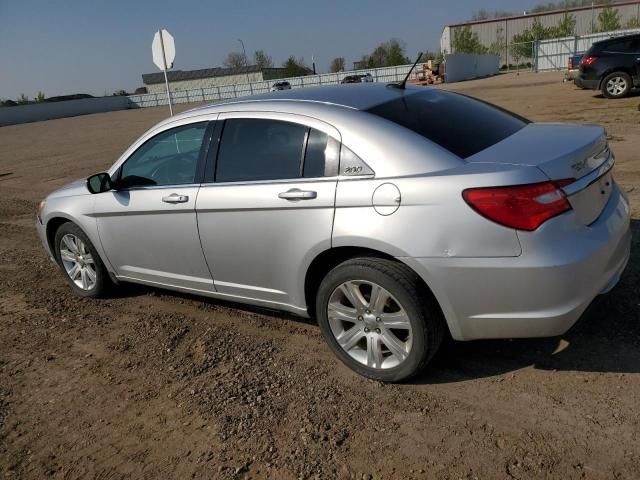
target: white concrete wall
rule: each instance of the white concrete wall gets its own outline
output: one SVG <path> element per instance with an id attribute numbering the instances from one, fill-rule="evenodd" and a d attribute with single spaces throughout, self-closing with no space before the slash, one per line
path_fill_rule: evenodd
<path id="1" fill-rule="evenodd" d="M 175 91 L 194 90 L 213 87 L 259 82 L 263 80 L 262 72 L 252 72 L 246 73 L 207 78 L 203 78 L 190 80 L 176 81 L 170 81 L 169 84 L 170 91 Z M 146 85 L 148 93 L 166 93 L 166 88 L 164 82 L 163 83 Z"/>
<path id="2" fill-rule="evenodd" d="M 0 107 L 0 126 L 24 123 L 96 113 L 127 109 L 131 106 L 130 100 L 124 96 L 112 96 L 114 97 L 90 98 L 48 103 L 43 103 L 5 107 Z"/>
<path id="3" fill-rule="evenodd" d="M 445 82 L 449 83 L 494 75 L 498 73 L 499 69 L 499 56 L 495 55 L 459 54 L 449 54 L 445 56 Z"/>

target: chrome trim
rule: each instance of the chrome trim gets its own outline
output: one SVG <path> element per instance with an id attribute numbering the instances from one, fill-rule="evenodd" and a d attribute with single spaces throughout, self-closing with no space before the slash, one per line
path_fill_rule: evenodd
<path id="1" fill-rule="evenodd" d="M 266 293 L 270 293 L 282 295 L 286 295 L 286 292 L 279 290 L 261 287 L 243 284 L 221 281 L 213 281 L 215 287 L 221 286 L 220 287 L 238 288 L 236 289 L 248 290 Z"/>
<path id="2" fill-rule="evenodd" d="M 109 191 L 116 192 L 123 192 L 143 190 L 156 190 L 174 188 L 174 189 L 199 187 L 202 185 L 198 183 L 191 183 L 189 184 L 182 184 L 160 185 L 154 185 L 146 186 L 132 187 L 127 189 L 113 190 Z"/>
<path id="3" fill-rule="evenodd" d="M 600 166 L 578 180 L 562 188 L 562 189 L 567 196 L 571 196 L 583 190 L 599 179 L 601 177 L 606 174 L 613 168 L 615 161 L 614 155 L 609 150 L 609 156 Z"/>
<path id="4" fill-rule="evenodd" d="M 230 186 L 253 185 L 278 184 L 305 183 L 325 182 L 338 181 L 338 176 L 333 176 L 329 177 L 298 177 L 290 179 L 259 180 L 249 181 L 219 182 L 210 182 L 201 184 L 200 187 L 221 186 Z"/>

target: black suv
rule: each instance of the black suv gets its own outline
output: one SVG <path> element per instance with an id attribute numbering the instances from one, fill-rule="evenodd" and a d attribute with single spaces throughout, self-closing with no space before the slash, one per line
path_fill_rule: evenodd
<path id="1" fill-rule="evenodd" d="M 579 74 L 575 81 L 576 86 L 587 89 L 600 90 L 606 98 L 621 98 L 629 94 L 632 88 L 640 86 L 640 33 L 628 36 L 618 37 L 594 43 L 590 49 L 584 55 L 579 65 Z"/>

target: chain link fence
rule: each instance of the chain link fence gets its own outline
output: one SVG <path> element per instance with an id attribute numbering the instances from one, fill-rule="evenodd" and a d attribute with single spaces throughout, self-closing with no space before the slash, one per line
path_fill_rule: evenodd
<path id="1" fill-rule="evenodd" d="M 589 49 L 594 42 L 614 37 L 633 34 L 640 33 L 640 29 L 627 29 L 608 32 L 592 34 L 537 41 L 535 50 L 534 67 L 535 71 L 547 71 L 568 69 L 568 61 L 571 56 L 584 53 Z"/>
<path id="2" fill-rule="evenodd" d="M 525 42 L 521 43 L 512 43 L 507 45 L 501 55 L 500 71 L 527 70 L 532 71 L 535 57 L 535 42 Z"/>
<path id="3" fill-rule="evenodd" d="M 269 92 L 273 83 L 285 81 L 289 82 L 292 88 L 301 88 L 313 86 L 332 85 L 339 84 L 346 76 L 370 74 L 375 82 L 382 82 L 387 83 L 403 80 L 413 65 L 402 65 L 399 66 L 314 75 L 270 80 L 266 81 L 201 88 L 196 89 L 171 91 L 171 99 L 173 104 L 200 102 L 213 102 L 238 98 L 251 95 Z M 150 94 L 133 95 L 127 96 L 132 107 L 154 107 L 168 104 L 167 93 L 148 93 Z"/>

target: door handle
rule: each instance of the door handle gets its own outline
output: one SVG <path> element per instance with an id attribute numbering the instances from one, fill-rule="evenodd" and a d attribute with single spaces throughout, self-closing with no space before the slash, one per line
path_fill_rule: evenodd
<path id="1" fill-rule="evenodd" d="M 305 191 L 295 188 L 294 188 L 284 192 L 278 193 L 278 197 L 282 199 L 293 200 L 303 200 L 314 199 L 318 196 L 316 191 Z"/>
<path id="2" fill-rule="evenodd" d="M 188 202 L 189 198 L 187 195 L 182 195 L 174 193 L 170 194 L 170 195 L 162 197 L 162 201 L 166 203 L 173 203 L 171 204 L 180 203 L 184 203 Z"/>

